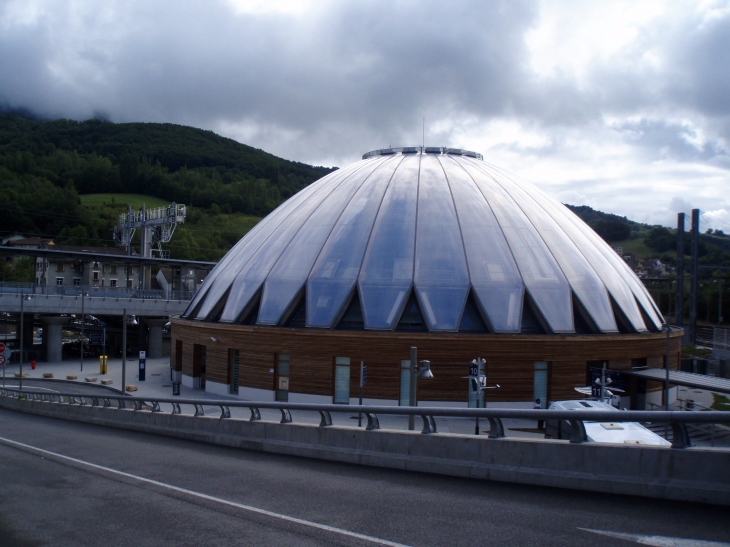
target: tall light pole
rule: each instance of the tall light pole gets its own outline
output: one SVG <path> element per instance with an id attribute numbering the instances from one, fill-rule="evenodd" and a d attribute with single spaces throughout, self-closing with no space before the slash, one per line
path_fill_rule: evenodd
<path id="1" fill-rule="evenodd" d="M 123 310 L 123 325 L 122 329 L 123 333 L 122 356 L 122 394 L 125 394 L 126 390 L 126 367 L 127 333 L 127 311 L 125 307 Z"/>
<path id="2" fill-rule="evenodd" d="M 22 385 L 23 373 L 22 368 L 24 348 L 24 338 L 23 334 L 24 326 L 24 309 L 25 293 L 21 290 L 20 322 L 19 334 L 20 338 L 20 347 L 19 368 L 20 376 L 19 385 L 19 389 L 22 390 Z"/>
<path id="3" fill-rule="evenodd" d="M 84 306 L 85 300 L 85 292 L 82 288 L 81 294 L 82 298 L 81 315 L 81 335 L 80 358 L 80 369 L 83 373 L 84 341 L 84 334 L 85 314 L 85 310 Z"/>

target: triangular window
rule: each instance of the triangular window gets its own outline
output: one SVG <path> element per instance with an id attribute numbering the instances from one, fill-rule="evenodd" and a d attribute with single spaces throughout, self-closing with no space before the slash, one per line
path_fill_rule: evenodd
<path id="1" fill-rule="evenodd" d="M 542 317 L 528 291 L 525 291 L 523 303 L 521 326 L 520 332 L 523 334 L 546 334 L 549 332 L 547 328 L 545 320 Z"/>
<path id="2" fill-rule="evenodd" d="M 428 330 L 415 295 L 415 291 L 411 291 L 411 293 L 402 315 L 395 330 L 401 332 L 426 332 Z"/>
<path id="3" fill-rule="evenodd" d="M 357 289 L 355 289 L 350 301 L 350 302 L 336 327 L 337 330 L 364 330 L 364 323 L 361 303 Z"/>
<path id="4" fill-rule="evenodd" d="M 486 322 L 485 322 L 472 292 L 470 291 L 459 326 L 458 332 L 465 333 L 484 333 L 489 332 Z"/>

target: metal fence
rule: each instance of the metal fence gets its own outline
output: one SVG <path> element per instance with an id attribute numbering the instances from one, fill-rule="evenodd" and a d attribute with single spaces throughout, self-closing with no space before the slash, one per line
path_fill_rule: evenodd
<path id="1" fill-rule="evenodd" d="M 31 283 L 11 282 L 0 282 L 0 294 L 27 294 L 57 296 L 69 296 L 74 297 L 83 295 L 92 298 L 125 298 L 149 300 L 190 301 L 195 292 L 191 290 L 173 290 L 130 288 L 122 287 L 106 287 L 79 285 L 36 285 Z"/>
<path id="2" fill-rule="evenodd" d="M 685 448 L 692 446 L 686 425 L 701 423 L 717 423 L 730 424 L 730 412 L 644 411 L 546 410 L 453 408 L 371 406 L 242 401 L 230 401 L 176 398 L 154 398 L 119 395 L 93 395 L 0 388 L 0 396 L 59 404 L 112 408 L 115 401 L 118 410 L 130 408 L 136 411 L 154 413 L 163 412 L 161 405 L 170 405 L 170 414 L 182 414 L 181 406 L 188 405 L 194 408 L 194 416 L 204 416 L 204 406 L 217 406 L 221 409 L 220 419 L 231 419 L 230 407 L 249 408 L 251 422 L 261 421 L 260 409 L 275 409 L 281 413 L 280 424 L 293 423 L 292 412 L 301 411 L 318 412 L 320 416 L 320 427 L 332 426 L 332 413 L 363 414 L 367 420 L 366 431 L 380 430 L 378 415 L 420 416 L 423 423 L 422 434 L 438 434 L 436 417 L 456 417 L 488 420 L 490 424 L 489 439 L 505 438 L 505 430 L 502 419 L 541 420 L 564 420 L 570 423 L 570 443 L 586 443 L 587 437 L 584 422 L 640 422 L 663 423 L 671 425 L 673 434 L 672 448 Z"/>

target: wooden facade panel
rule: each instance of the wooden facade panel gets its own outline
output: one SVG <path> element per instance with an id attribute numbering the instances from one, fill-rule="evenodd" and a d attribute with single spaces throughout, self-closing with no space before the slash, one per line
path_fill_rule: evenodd
<path id="1" fill-rule="evenodd" d="M 228 383 L 228 350 L 237 348 L 240 353 L 239 386 L 273 390 L 275 355 L 281 353 L 290 355 L 290 391 L 332 397 L 333 391 L 334 357 L 349 357 L 351 365 L 350 397 L 359 396 L 359 365 L 362 360 L 368 368 L 368 383 L 364 389 L 364 398 L 398 400 L 400 391 L 400 361 L 409 359 L 411 346 L 418 347 L 418 359 L 430 359 L 434 380 L 420 380 L 418 384 L 418 400 L 449 401 L 467 401 L 468 395 L 468 363 L 478 356 L 486 359 L 489 385 L 500 384 L 501 389 L 488 391 L 489 401 L 531 401 L 533 396 L 534 363 L 541 360 L 549 363 L 549 399 L 554 400 L 576 398 L 575 386 L 585 386 L 588 361 L 605 360 L 616 370 L 630 368 L 632 359 L 647 359 L 648 366 L 663 366 L 666 339 L 664 334 L 582 336 L 552 335 L 466 335 L 454 334 L 333 331 L 308 329 L 289 329 L 203 323 L 172 319 L 172 348 L 177 340 L 183 341 L 182 367 L 184 374 L 192 375 L 193 344 L 206 345 L 207 379 L 222 383 Z M 677 368 L 680 345 L 679 332 L 672 335 L 672 368 Z"/>

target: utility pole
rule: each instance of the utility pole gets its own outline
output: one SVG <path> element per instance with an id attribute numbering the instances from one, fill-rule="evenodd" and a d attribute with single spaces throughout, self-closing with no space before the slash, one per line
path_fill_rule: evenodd
<path id="1" fill-rule="evenodd" d="M 696 345 L 697 311 L 698 281 L 698 255 L 699 233 L 699 209 L 692 209 L 692 214 L 691 221 L 692 227 L 691 232 L 692 236 L 691 245 L 691 281 L 690 304 L 689 342 Z"/>
<path id="2" fill-rule="evenodd" d="M 677 280 L 676 311 L 675 324 L 682 328 L 683 324 L 684 290 L 684 241 L 685 213 L 678 213 L 677 224 L 677 272 L 676 270 Z"/>

